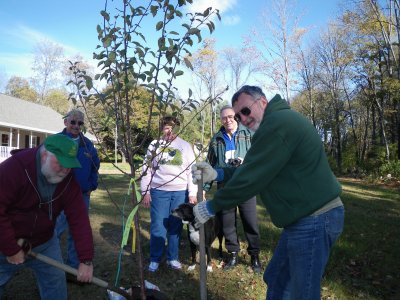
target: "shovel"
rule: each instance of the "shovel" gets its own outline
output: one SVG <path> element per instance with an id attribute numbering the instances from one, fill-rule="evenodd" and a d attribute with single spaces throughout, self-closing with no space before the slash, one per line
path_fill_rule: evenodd
<path id="1" fill-rule="evenodd" d="M 78 270 L 55 260 L 42 254 L 33 252 L 28 244 L 25 240 L 21 239 L 17 241 L 18 243 L 28 255 L 43 262 L 62 270 L 67 273 L 77 276 Z M 101 287 L 105 288 L 121 295 L 127 299 L 132 299 L 132 297 L 129 293 L 124 290 L 111 286 L 105 281 L 93 276 L 91 283 Z"/>

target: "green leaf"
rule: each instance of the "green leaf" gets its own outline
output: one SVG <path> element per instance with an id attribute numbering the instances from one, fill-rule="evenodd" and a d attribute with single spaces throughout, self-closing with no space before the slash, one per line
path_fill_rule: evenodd
<path id="1" fill-rule="evenodd" d="M 190 28 L 188 32 L 190 34 L 196 34 L 196 36 L 199 32 L 200 34 L 200 30 L 197 28 Z"/>
<path id="2" fill-rule="evenodd" d="M 208 26 L 210 33 L 213 33 L 214 29 L 215 31 L 215 26 L 213 22 L 210 22 L 206 24 Z"/>
<path id="3" fill-rule="evenodd" d="M 199 44 L 202 40 L 202 36 L 201 38 L 200 30 L 197 34 L 196 32 L 196 36 L 198 37 L 198 42 Z"/>
<path id="4" fill-rule="evenodd" d="M 185 73 L 181 70 L 179 70 L 174 73 L 174 74 L 176 77 L 179 76 L 183 75 Z"/>
<path id="5" fill-rule="evenodd" d="M 144 57 L 144 53 L 142 49 L 138 47 L 136 48 L 136 52 L 137 52 L 139 57 Z"/>
<path id="6" fill-rule="evenodd" d="M 164 25 L 163 21 L 159 21 L 156 26 L 156 30 L 159 31 L 161 28 L 162 30 L 163 25 Z"/>
<path id="7" fill-rule="evenodd" d="M 109 53 L 109 59 L 113 61 L 115 61 L 116 57 L 116 53 L 113 51 Z"/>
<path id="8" fill-rule="evenodd" d="M 159 8 L 157 7 L 159 6 L 154 6 L 153 4 L 150 8 L 151 13 L 153 17 L 157 15 L 157 12 Z"/>
<path id="9" fill-rule="evenodd" d="M 207 17 L 209 15 L 211 8 L 212 7 L 207 8 L 203 13 L 203 17 Z"/>
<path id="10" fill-rule="evenodd" d="M 110 16 L 109 15 L 106 11 L 102 10 L 100 13 L 103 17 L 103 18 L 107 20 L 105 21 L 109 21 L 110 20 Z"/>
<path id="11" fill-rule="evenodd" d="M 186 67 L 190 68 L 189 69 L 193 70 L 193 66 L 190 61 L 186 56 L 184 59 L 184 60 Z"/>
<path id="12" fill-rule="evenodd" d="M 163 50 L 165 47 L 165 38 L 162 37 L 158 39 L 158 46 L 160 50 Z"/>
<path id="13" fill-rule="evenodd" d="M 104 32 L 103 31 L 100 25 L 97 25 L 96 29 L 99 35 L 100 35 Z"/>
<path id="14" fill-rule="evenodd" d="M 147 80 L 146 79 L 146 75 L 142 73 L 143 74 L 139 74 L 138 77 L 140 79 L 143 81 Z"/>
<path id="15" fill-rule="evenodd" d="M 111 37 L 105 37 L 107 38 L 103 39 L 103 47 L 106 48 L 110 46 L 112 41 Z"/>
<path id="16" fill-rule="evenodd" d="M 88 90 L 92 89 L 93 87 L 93 82 L 91 77 L 89 76 L 84 76 L 86 82 L 86 86 Z"/>

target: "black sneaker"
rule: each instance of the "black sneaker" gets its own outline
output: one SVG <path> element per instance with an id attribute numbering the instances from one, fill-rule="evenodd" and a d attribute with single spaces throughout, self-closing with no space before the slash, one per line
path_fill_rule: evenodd
<path id="1" fill-rule="evenodd" d="M 238 261 L 238 253 L 236 252 L 231 252 L 230 255 L 230 259 L 226 265 L 225 263 L 224 270 L 229 270 L 233 269 L 236 265 L 237 267 Z"/>
<path id="2" fill-rule="evenodd" d="M 251 255 L 251 266 L 254 272 L 257 273 L 261 273 L 262 271 L 261 265 L 259 260 L 259 256 L 258 254 L 256 255 Z"/>

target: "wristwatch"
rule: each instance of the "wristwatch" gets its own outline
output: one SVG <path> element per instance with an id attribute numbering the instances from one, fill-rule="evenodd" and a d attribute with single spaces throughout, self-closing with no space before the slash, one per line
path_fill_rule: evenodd
<path id="1" fill-rule="evenodd" d="M 92 266 L 92 264 L 93 266 L 92 261 L 88 260 L 89 261 L 83 261 L 82 263 L 88 266 Z"/>

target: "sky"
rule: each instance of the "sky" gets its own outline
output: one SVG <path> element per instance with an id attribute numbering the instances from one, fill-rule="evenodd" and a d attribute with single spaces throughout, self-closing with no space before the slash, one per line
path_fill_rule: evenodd
<path id="1" fill-rule="evenodd" d="M 16 1 L 0 0 L 0 92 L 4 91 L 5 84 L 12 75 L 27 78 L 33 75 L 31 70 L 35 45 L 42 40 L 47 40 L 60 45 L 65 49 L 66 56 L 73 56 L 77 54 L 82 56 L 87 60 L 91 62 L 92 54 L 98 44 L 96 26 L 102 22 L 100 11 L 104 8 L 105 0 L 70 0 L 66 1 L 54 0 L 22 0 Z M 211 6 L 219 9 L 222 18 L 222 22 L 215 20 L 216 30 L 210 37 L 216 39 L 216 48 L 221 49 L 228 47 L 240 47 L 244 36 L 249 34 L 253 28 L 261 25 L 262 11 L 267 18 L 272 7 L 269 0 L 194 0 L 191 8 L 195 11 L 202 10 L 207 7 Z M 304 26 L 315 32 L 327 25 L 328 21 L 334 17 L 338 0 L 321 1 L 317 0 L 298 0 L 295 11 L 301 14 L 300 26 Z M 142 2 L 137 0 L 131 2 L 136 4 Z M 207 38 L 208 32 L 202 36 Z"/>

